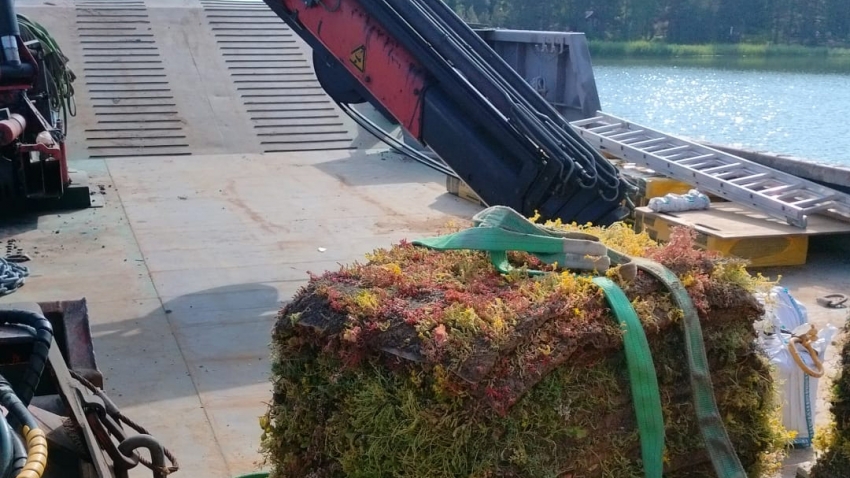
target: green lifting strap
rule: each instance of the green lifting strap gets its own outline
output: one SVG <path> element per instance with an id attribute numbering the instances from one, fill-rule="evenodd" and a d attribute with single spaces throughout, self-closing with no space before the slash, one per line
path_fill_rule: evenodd
<path id="1" fill-rule="evenodd" d="M 565 269 L 591 271 L 595 270 L 604 271 L 610 267 L 610 260 L 607 256 L 608 249 L 593 235 L 578 233 L 559 233 L 541 228 L 509 208 L 497 206 L 485 210 L 474 217 L 475 227 L 463 230 L 453 234 L 414 241 L 413 244 L 439 250 L 476 250 L 488 252 L 492 262 L 499 272 L 506 273 L 512 270 L 507 257 L 507 251 L 520 251 L 532 254 L 547 264 L 557 264 Z M 530 275 L 542 275 L 543 271 L 529 270 Z"/>
<path id="2" fill-rule="evenodd" d="M 672 294 L 675 301 L 684 314 L 684 326 L 686 350 L 690 373 L 693 399 L 699 427 L 705 444 L 717 476 L 721 478 L 747 478 L 747 475 L 731 443 L 716 404 L 699 316 L 684 286 L 673 272 L 659 264 L 645 259 L 632 258 L 638 269 L 643 270 L 661 281 Z"/>
<path id="3" fill-rule="evenodd" d="M 624 333 L 624 345 L 634 407 L 640 436 L 644 474 L 648 478 L 660 478 L 663 473 L 663 460 L 665 437 L 665 432 L 659 388 L 653 360 L 644 330 L 637 314 L 625 293 L 610 279 L 603 277 L 594 277 L 593 282 L 602 289 L 615 317 L 619 321 Z"/>

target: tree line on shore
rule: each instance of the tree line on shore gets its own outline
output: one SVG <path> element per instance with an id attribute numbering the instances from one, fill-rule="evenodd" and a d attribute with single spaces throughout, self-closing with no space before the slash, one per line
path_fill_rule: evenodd
<path id="1" fill-rule="evenodd" d="M 847 0 L 443 0 L 470 23 L 504 28 L 583 32 L 592 40 L 618 41 L 655 40 L 681 44 L 716 43 L 756 43 L 793 44 L 811 46 L 847 46 L 850 42 L 850 7 Z"/>

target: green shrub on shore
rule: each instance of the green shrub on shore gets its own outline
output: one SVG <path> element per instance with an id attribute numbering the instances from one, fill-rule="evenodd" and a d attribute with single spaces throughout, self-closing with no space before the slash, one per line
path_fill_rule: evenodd
<path id="1" fill-rule="evenodd" d="M 607 41 L 590 41 L 591 54 L 597 57 L 767 57 L 850 57 L 850 48 L 809 47 L 800 45 L 755 44 L 701 44 L 687 45 L 648 41 L 615 42 Z"/>

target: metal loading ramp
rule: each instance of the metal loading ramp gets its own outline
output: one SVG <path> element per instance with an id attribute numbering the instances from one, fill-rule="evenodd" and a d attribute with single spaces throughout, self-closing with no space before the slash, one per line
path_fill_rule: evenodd
<path id="1" fill-rule="evenodd" d="M 142 156 L 161 155 L 187 155 L 191 152 L 185 129 L 186 121 L 179 113 L 161 52 L 161 46 L 152 33 L 150 16 L 142 0 L 114 0 L 107 2 L 96 0 L 76 0 L 75 16 L 78 39 L 82 62 L 70 57 L 74 69 L 80 76 L 89 100 L 84 106 L 92 108 L 94 124 L 86 124 L 82 136 L 86 141 L 86 149 L 90 157 Z"/>
<path id="2" fill-rule="evenodd" d="M 205 16 L 245 111 L 249 116 L 264 152 L 328 149 L 349 149 L 355 136 L 353 128 L 343 119 L 344 115 L 329 98 L 319 84 L 313 71 L 311 59 L 300 39 L 260 0 L 251 2 L 228 0 L 201 0 Z"/>
<path id="3" fill-rule="evenodd" d="M 71 158 L 96 158 L 276 152 L 367 148 L 377 144 L 377 140 L 361 130 L 321 89 L 313 72 L 309 48 L 260 0 L 63 0 L 50 2 L 19 0 L 18 11 L 47 27 L 67 56 L 77 78 L 75 83 L 77 115 L 69 119 L 68 146 Z"/>

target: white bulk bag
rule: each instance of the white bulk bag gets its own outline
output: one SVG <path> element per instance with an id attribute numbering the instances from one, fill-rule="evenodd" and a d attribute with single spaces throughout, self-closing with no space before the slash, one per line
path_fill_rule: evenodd
<path id="1" fill-rule="evenodd" d="M 807 308 L 791 296 L 787 289 L 780 287 L 774 287 L 767 296 L 761 294 L 758 298 L 766 310 L 759 335 L 760 342 L 778 373 L 778 389 L 782 412 L 783 424 L 788 431 L 797 432 L 792 445 L 807 448 L 811 446 L 814 435 L 814 421 L 816 412 L 817 392 L 819 379 L 805 372 L 795 359 L 790 348 L 791 339 L 796 335 L 801 335 L 808 327 Z M 822 363 L 828 347 L 838 330 L 831 325 L 817 332 L 817 339 L 810 343 Z M 793 345 L 799 357 L 810 372 L 818 369 L 809 351 L 798 342 Z"/>

